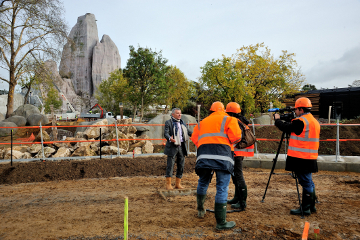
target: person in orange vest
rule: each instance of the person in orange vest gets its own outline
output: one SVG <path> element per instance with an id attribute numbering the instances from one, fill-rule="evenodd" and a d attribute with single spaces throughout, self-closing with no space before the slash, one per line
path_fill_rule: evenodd
<path id="1" fill-rule="evenodd" d="M 239 149 L 234 146 L 234 174 L 232 177 L 233 182 L 235 186 L 235 193 L 233 199 L 227 201 L 228 204 L 231 204 L 231 207 L 237 209 L 245 210 L 246 206 L 247 192 L 247 186 L 243 174 L 242 166 L 244 157 L 250 157 L 254 156 L 254 145 L 252 145 L 243 149 Z M 244 116 L 240 115 L 241 109 L 238 103 L 234 102 L 229 102 L 226 107 L 226 113 L 230 116 L 237 118 L 240 128 L 244 125 L 248 129 L 249 122 Z M 243 125 L 240 123 L 239 122 L 243 122 Z"/>
<path id="2" fill-rule="evenodd" d="M 303 189 L 302 196 L 302 210 L 305 215 L 309 215 L 313 212 L 316 212 L 315 203 L 316 199 L 315 190 L 315 185 L 312 179 L 312 173 L 318 172 L 317 160 L 318 154 L 320 130 L 320 125 L 310 112 L 312 106 L 311 102 L 308 98 L 302 97 L 295 101 L 295 113 L 297 117 L 290 122 L 281 121 L 279 113 L 274 115 L 275 121 L 275 125 L 282 131 L 290 134 L 290 139 L 287 154 L 286 165 L 285 170 L 294 172 L 298 179 Z M 297 215 L 301 215 L 301 208 L 290 210 L 290 214 Z"/>
<path id="3" fill-rule="evenodd" d="M 197 150 L 197 157 L 195 171 L 199 177 L 197 189 L 197 203 L 198 217 L 203 218 L 206 212 L 204 204 L 208 187 L 214 172 L 216 173 L 216 191 L 214 212 L 217 224 L 215 229 L 222 230 L 231 229 L 236 225 L 234 221 L 228 222 L 226 220 L 226 214 L 228 190 L 231 174 L 233 174 L 234 164 L 232 149 L 232 145 L 238 143 L 241 139 L 241 130 L 235 118 L 231 117 L 225 113 L 224 105 L 220 102 L 214 102 L 210 109 L 211 114 L 195 126 L 191 139 L 198 149 Z"/>

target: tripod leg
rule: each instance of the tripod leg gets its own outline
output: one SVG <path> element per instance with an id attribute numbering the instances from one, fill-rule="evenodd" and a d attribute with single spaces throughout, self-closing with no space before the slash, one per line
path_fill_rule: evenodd
<path id="1" fill-rule="evenodd" d="M 295 173 L 293 172 L 292 176 L 293 176 L 294 179 L 295 177 L 297 191 L 299 203 L 301 212 L 301 218 L 304 219 L 304 214 L 301 201 L 300 196 L 298 184 L 297 177 Z"/>

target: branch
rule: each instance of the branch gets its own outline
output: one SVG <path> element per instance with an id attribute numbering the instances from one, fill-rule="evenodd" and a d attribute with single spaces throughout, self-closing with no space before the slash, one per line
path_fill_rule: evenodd
<path id="1" fill-rule="evenodd" d="M 0 76 L 0 80 L 4 81 L 8 83 L 10 83 L 8 80 L 1 77 Z"/>
<path id="2" fill-rule="evenodd" d="M 5 54 L 5 52 L 3 48 L 1 47 L 0 46 L 0 50 L 3 56 L 3 58 L 10 69 L 10 64 Z"/>

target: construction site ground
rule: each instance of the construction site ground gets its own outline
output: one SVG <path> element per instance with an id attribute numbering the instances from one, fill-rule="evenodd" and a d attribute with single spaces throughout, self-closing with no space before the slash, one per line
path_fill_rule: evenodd
<path id="1" fill-rule="evenodd" d="M 300 239 L 306 220 L 310 223 L 309 239 L 315 239 L 312 227 L 316 225 L 320 228 L 319 239 L 360 239 L 360 173 L 320 171 L 313 175 L 319 202 L 316 206 L 319 211 L 303 219 L 289 214 L 290 208 L 298 208 L 298 198 L 294 179 L 284 170 L 275 170 L 264 203 L 261 202 L 269 175 L 270 169 L 244 168 L 244 174 L 248 189 L 248 205 L 245 212 L 227 213 L 227 221 L 236 221 L 236 228 L 227 231 L 219 232 L 214 229 L 216 224 L 213 212 L 207 212 L 204 219 L 197 219 L 196 196 L 193 192 L 197 185 L 198 178 L 194 171 L 196 158 L 187 156 L 182 184 L 189 191 L 189 195 L 165 196 L 159 193 L 165 190 L 165 182 L 166 156 L 150 156 L 149 157 L 51 161 L 39 161 L 26 163 L 14 162 L 12 167 L 8 161 L 0 161 L 0 239 L 66 239 L 70 240 L 81 239 L 124 239 L 124 198 L 128 196 L 129 206 L 129 239 Z M 360 156 L 360 145 L 356 142 L 340 142 L 340 154 L 348 156 Z M 281 134 L 276 128 L 269 126 L 256 128 L 257 138 L 279 139 Z M 340 139 L 359 139 L 359 126 L 340 127 Z M 216 191 L 216 175 L 209 186 L 205 207 L 213 210 Z M 278 145 L 277 141 L 259 141 L 258 146 L 260 153 L 275 153 Z M 320 142 L 320 154 L 331 155 L 335 154 L 335 142 Z M 322 128 L 321 139 L 335 138 L 336 128 L 331 126 Z M 14 138 L 27 137 L 31 130 L 21 129 Z M 229 185 L 229 199 L 234 195 L 234 184 Z M 163 152 L 163 146 L 156 146 L 155 152 Z M 8 142 L 7 138 L 0 138 L 0 142 Z"/>

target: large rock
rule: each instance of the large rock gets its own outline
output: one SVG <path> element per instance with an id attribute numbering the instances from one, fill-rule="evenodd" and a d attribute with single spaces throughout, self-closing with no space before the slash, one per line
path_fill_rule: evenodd
<path id="1" fill-rule="evenodd" d="M 5 150 L 3 159 L 11 159 L 11 154 L 12 156 L 12 158 L 15 159 L 22 159 L 22 156 L 25 154 L 19 151 L 15 150 L 12 151 L 12 155 L 11 152 L 11 151 L 12 150 L 8 149 L 6 150 Z"/>
<path id="2" fill-rule="evenodd" d="M 54 155 L 52 156 L 53 158 L 68 157 L 71 155 L 71 152 L 69 148 L 64 147 L 60 147 Z"/>
<path id="3" fill-rule="evenodd" d="M 98 85 L 100 84 L 102 80 L 108 79 L 110 73 L 117 69 L 121 68 L 121 60 L 119 52 L 117 47 L 108 35 L 103 35 L 102 39 L 99 44 L 99 41 L 94 48 L 93 52 L 92 71 L 92 80 L 94 88 L 94 92 L 96 90 Z"/>
<path id="4" fill-rule="evenodd" d="M 52 154 L 56 151 L 54 148 L 48 147 L 44 147 L 44 157 L 48 158 Z M 36 158 L 42 158 L 42 151 L 40 151 L 33 157 Z"/>
<path id="5" fill-rule="evenodd" d="M 63 49 L 59 70 L 61 77 L 71 79 L 76 93 L 82 97 L 92 96 L 93 94 L 94 88 L 92 80 L 92 59 L 94 46 L 99 42 L 98 33 L 95 15 L 90 13 L 85 14 L 85 15 L 78 17 L 76 25 L 72 29 L 68 37 L 69 41 L 65 45 Z"/>
<path id="6" fill-rule="evenodd" d="M 79 156 L 94 156 L 96 155 L 95 151 L 91 148 L 89 147 L 91 146 L 82 146 L 78 148 L 73 152 L 74 153 L 70 156 L 74 157 Z"/>
<path id="7" fill-rule="evenodd" d="M 145 153 L 153 153 L 154 148 L 152 143 L 149 141 L 145 141 L 145 143 L 142 147 L 142 151 L 143 155 Z"/>
<path id="8" fill-rule="evenodd" d="M 97 119 L 99 120 L 88 122 L 81 122 L 78 124 L 79 126 L 88 125 L 92 125 L 99 122 L 103 121 L 105 119 Z M 75 137 L 78 132 L 84 132 L 90 127 L 77 127 L 75 133 Z M 106 118 L 107 122 L 107 125 L 110 125 L 115 123 L 115 119 L 113 118 Z M 110 129 L 116 129 L 113 127 L 108 127 L 109 131 L 114 131 L 112 130 Z M 102 133 L 103 135 L 103 132 Z"/>
<path id="9" fill-rule="evenodd" d="M 29 147 L 29 152 L 33 154 L 36 154 L 42 149 L 41 144 L 32 144 L 30 148 Z"/>
<path id="10" fill-rule="evenodd" d="M 48 133 L 47 133 L 45 129 L 42 129 L 42 138 L 43 142 L 48 142 L 50 141 L 50 137 Z M 38 135 L 35 137 L 34 142 L 41 142 L 41 132 L 39 131 Z"/>
<path id="11" fill-rule="evenodd" d="M 14 96 L 13 110 L 14 109 L 16 109 L 23 105 L 24 105 L 24 97 L 23 95 L 19 93 L 15 93 Z M 7 113 L 7 107 L 8 95 L 0 95 L 0 113 L 4 115 Z M 0 115 L 0 121 L 3 120 Z"/>
<path id="12" fill-rule="evenodd" d="M 10 128 L 0 128 L 0 137 L 7 136 L 11 135 L 11 130 L 13 130 L 13 134 L 15 134 L 17 132 L 18 128 L 14 128 L 18 126 L 15 123 L 11 122 L 2 122 L 4 121 L 0 122 L 0 127 L 12 127 Z"/>
<path id="13" fill-rule="evenodd" d="M 27 119 L 30 115 L 35 114 L 40 114 L 40 113 L 39 109 L 35 106 L 29 104 L 25 104 L 25 105 L 20 106 L 15 110 L 11 116 L 17 115 L 18 116 L 22 116 L 26 118 Z"/>
<path id="14" fill-rule="evenodd" d="M 14 123 L 19 127 L 25 126 L 27 122 L 26 118 L 22 116 L 18 116 L 17 115 L 10 117 L 2 121 L 5 122 L 12 122 Z"/>
<path id="15" fill-rule="evenodd" d="M 5 119 L 5 115 L 2 113 L 0 113 L 0 121 L 4 120 Z"/>
<path id="16" fill-rule="evenodd" d="M 106 119 L 102 119 L 102 120 L 97 122 L 91 125 L 95 127 L 90 127 L 84 131 L 84 135 L 86 135 L 88 139 L 94 138 L 98 138 L 100 135 L 100 128 L 101 130 L 101 134 L 106 134 L 108 131 L 108 127 L 106 126 L 96 127 L 94 126 L 103 125 L 108 125 L 108 120 Z"/>
<path id="17" fill-rule="evenodd" d="M 101 148 L 102 154 L 115 155 L 117 155 L 118 149 L 117 147 L 113 146 L 105 146 Z"/>
<path id="18" fill-rule="evenodd" d="M 27 125 L 32 126 L 40 126 L 40 122 L 42 126 L 43 126 L 49 123 L 47 116 L 39 113 L 35 113 L 30 115 L 27 117 Z"/>
<path id="19" fill-rule="evenodd" d="M 259 117 L 258 117 L 253 120 L 254 122 L 254 124 L 266 125 L 270 125 L 270 116 L 268 115 L 263 115 Z"/>

